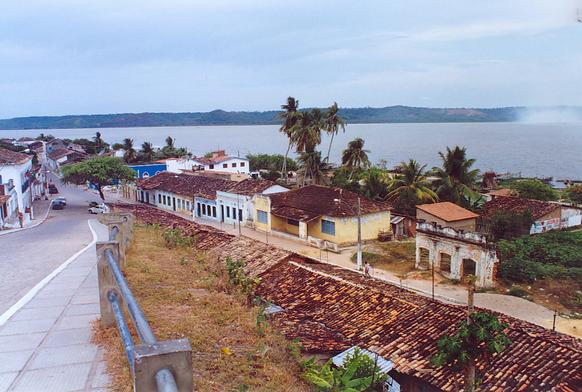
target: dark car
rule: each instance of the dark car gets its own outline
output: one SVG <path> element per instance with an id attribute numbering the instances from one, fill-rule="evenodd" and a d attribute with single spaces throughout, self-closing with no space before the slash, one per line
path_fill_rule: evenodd
<path id="1" fill-rule="evenodd" d="M 53 201 L 52 205 L 52 209 L 55 210 L 60 210 L 64 209 L 65 205 L 65 203 L 61 202 L 57 200 L 58 201 Z"/>
<path id="2" fill-rule="evenodd" d="M 99 204 L 98 202 L 92 201 L 89 204 L 89 208 L 93 207 L 97 207 Z"/>
<path id="3" fill-rule="evenodd" d="M 57 187 L 53 184 L 49 184 L 49 194 L 55 194 L 59 193 Z"/>

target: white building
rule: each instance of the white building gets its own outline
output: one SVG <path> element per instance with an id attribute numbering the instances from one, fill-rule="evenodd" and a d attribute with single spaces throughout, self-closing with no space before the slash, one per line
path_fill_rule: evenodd
<path id="1" fill-rule="evenodd" d="M 237 157 L 233 157 L 226 155 L 224 150 L 212 152 L 211 157 L 198 157 L 178 158 L 166 159 L 167 171 L 175 173 L 181 173 L 185 170 L 189 170 L 196 171 L 200 170 L 220 172 L 231 173 L 239 173 L 250 174 L 249 165 L 249 161 L 245 158 Z"/>
<path id="2" fill-rule="evenodd" d="M 22 213 L 23 222 L 27 222 L 33 215 L 31 204 L 31 190 L 32 160 L 31 156 L 22 153 L 0 148 L 0 206 L 1 226 L 4 227 L 11 223 L 19 223 L 18 214 Z"/>
<path id="3" fill-rule="evenodd" d="M 228 224 L 235 224 L 238 220 L 244 225 L 254 220 L 254 208 L 252 204 L 252 197 L 256 194 L 269 194 L 288 191 L 288 189 L 269 180 L 261 180 L 247 179 L 237 183 L 227 191 L 217 191 L 216 201 L 218 206 L 218 216 L 219 220 Z"/>

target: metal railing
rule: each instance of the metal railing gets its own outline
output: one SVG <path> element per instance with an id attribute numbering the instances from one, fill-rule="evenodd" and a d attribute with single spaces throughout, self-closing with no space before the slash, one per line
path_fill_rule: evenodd
<path id="1" fill-rule="evenodd" d="M 191 349 L 188 339 L 183 339 L 164 341 L 158 341 L 150 327 L 122 272 L 125 262 L 125 254 L 130 244 L 133 232 L 133 214 L 104 214 L 100 220 L 109 227 L 109 241 L 97 242 L 97 253 L 98 259 L 101 324 L 105 326 L 117 325 L 125 349 L 133 379 L 133 384 L 135 392 L 167 392 L 192 391 L 192 362 Z M 135 345 L 124 313 L 124 304 L 129 314 L 139 338 L 142 344 Z"/>

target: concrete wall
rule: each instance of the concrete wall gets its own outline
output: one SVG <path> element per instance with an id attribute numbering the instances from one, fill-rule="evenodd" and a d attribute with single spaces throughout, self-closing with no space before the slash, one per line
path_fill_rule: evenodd
<path id="1" fill-rule="evenodd" d="M 427 222 L 432 223 L 434 222 L 438 225 L 445 227 L 450 227 L 458 230 L 459 229 L 467 231 L 476 231 L 476 218 L 469 219 L 451 222 L 445 221 L 433 215 L 429 214 L 417 208 L 416 215 L 417 220 L 424 220 Z"/>

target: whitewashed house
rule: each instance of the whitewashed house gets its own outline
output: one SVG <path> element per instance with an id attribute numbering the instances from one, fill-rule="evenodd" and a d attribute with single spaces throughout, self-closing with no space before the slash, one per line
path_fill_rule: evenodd
<path id="1" fill-rule="evenodd" d="M 212 152 L 210 157 L 195 157 L 173 158 L 165 160 L 169 171 L 175 173 L 181 173 L 184 171 L 209 171 L 231 173 L 239 173 L 250 174 L 248 158 L 234 157 L 226 155 L 224 150 L 217 151 Z"/>
<path id="2" fill-rule="evenodd" d="M 11 222 L 18 223 L 18 214 L 22 213 L 23 222 L 26 223 L 33 215 L 31 203 L 31 193 L 30 178 L 32 174 L 32 157 L 28 155 L 6 149 L 0 147 L 0 213 L 2 224 L 5 228 Z"/>
<path id="3" fill-rule="evenodd" d="M 269 194 L 288 191 L 288 189 L 269 180 L 263 180 L 247 179 L 237 183 L 226 191 L 217 191 L 216 201 L 218 206 L 219 220 L 228 224 L 234 224 L 240 221 L 243 225 L 254 220 L 254 208 L 252 202 L 252 197 L 256 194 Z"/>

